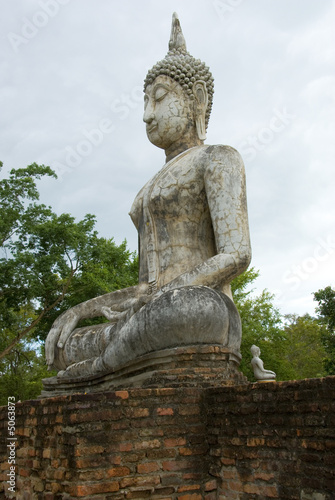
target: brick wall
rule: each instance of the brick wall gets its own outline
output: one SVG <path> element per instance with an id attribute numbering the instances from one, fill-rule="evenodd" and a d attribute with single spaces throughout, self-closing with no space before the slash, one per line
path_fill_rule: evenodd
<path id="1" fill-rule="evenodd" d="M 244 386 L 212 388 L 196 388 L 134 389 L 113 392 L 67 396 L 24 402 L 16 406 L 16 500 L 38 499 L 57 500 L 76 498 L 97 500 L 147 498 L 166 500 L 269 499 L 329 500 L 335 497 L 334 471 L 335 467 L 334 438 L 335 430 L 335 377 L 286 383 L 251 384 Z M 3 438 L 1 442 L 1 479 L 5 485 L 8 478 L 7 407 L 0 409 L 0 418 Z"/>
<path id="2" fill-rule="evenodd" d="M 206 418 L 202 389 L 135 389 L 134 390 L 61 397 L 26 402 L 17 406 L 17 427 L 16 432 L 18 439 L 17 457 L 18 469 L 17 478 L 18 500 L 31 498 L 51 500 L 71 498 L 93 499 L 176 498 L 180 500 L 198 500 L 215 498 L 212 493 L 216 488 L 216 482 L 208 473 L 207 459 L 209 455 L 206 433 Z M 24 496 L 24 490 L 32 494 Z"/>
<path id="3" fill-rule="evenodd" d="M 322 379 L 312 379 L 292 382 L 253 384 L 243 387 L 212 389 L 208 395 L 208 438 L 212 458 L 211 471 L 220 481 L 219 491 L 221 498 L 238 499 L 264 499 L 329 500 L 335 498 L 335 376 Z"/>

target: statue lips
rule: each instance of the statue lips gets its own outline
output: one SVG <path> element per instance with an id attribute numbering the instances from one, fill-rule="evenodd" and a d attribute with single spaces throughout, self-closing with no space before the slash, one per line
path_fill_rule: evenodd
<path id="1" fill-rule="evenodd" d="M 152 122 L 149 124 L 147 124 L 146 129 L 147 136 L 151 143 L 155 144 L 155 140 L 157 140 L 157 136 L 158 126 L 157 122 L 152 123 Z"/>
<path id="2" fill-rule="evenodd" d="M 156 124 L 158 123 L 152 123 L 154 124 L 147 125 L 146 130 L 147 128 L 147 133 L 150 133 L 156 129 L 158 125 Z"/>

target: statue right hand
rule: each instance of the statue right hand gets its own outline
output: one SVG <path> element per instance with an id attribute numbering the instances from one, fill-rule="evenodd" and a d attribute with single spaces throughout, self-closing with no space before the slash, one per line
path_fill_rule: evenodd
<path id="1" fill-rule="evenodd" d="M 153 298 L 147 295 L 148 284 L 142 284 L 130 288 L 104 295 L 77 305 L 60 315 L 54 322 L 46 340 L 45 349 L 47 363 L 50 368 L 53 366 L 55 359 L 55 353 L 56 347 L 62 349 L 70 335 L 76 327 L 81 319 L 98 317 L 102 315 L 112 322 L 117 322 L 120 320 L 128 318 L 134 314 L 137 310 Z M 122 293 L 122 297 L 120 302 L 120 293 Z"/>
<path id="2" fill-rule="evenodd" d="M 45 345 L 46 360 L 49 367 L 52 367 L 55 357 L 55 347 L 62 348 L 68 338 L 72 332 L 76 327 L 78 323 L 81 318 L 77 311 L 75 306 L 59 316 L 55 321 L 47 337 Z"/>
<path id="3" fill-rule="evenodd" d="M 53 366 L 55 359 L 55 347 L 62 349 L 64 346 L 67 340 L 76 327 L 80 320 L 87 318 L 103 315 L 111 322 L 116 322 L 132 314 L 136 310 L 136 306 L 139 302 L 139 298 L 130 298 L 124 301 L 123 307 L 124 311 L 116 310 L 112 306 L 103 305 L 94 299 L 73 307 L 62 314 L 55 320 L 49 333 L 46 340 L 45 347 L 46 360 L 49 367 Z M 95 307 L 91 307 L 93 303 Z"/>

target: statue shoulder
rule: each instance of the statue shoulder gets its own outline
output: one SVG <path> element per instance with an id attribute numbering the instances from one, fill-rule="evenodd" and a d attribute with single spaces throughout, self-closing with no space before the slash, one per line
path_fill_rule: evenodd
<path id="1" fill-rule="evenodd" d="M 239 171 L 244 174 L 244 165 L 243 160 L 240 154 L 237 150 L 230 146 L 224 145 L 213 145 L 204 148 L 203 153 L 206 167 L 204 168 L 211 170 L 219 168 L 224 170 L 228 172 L 231 171 Z"/>

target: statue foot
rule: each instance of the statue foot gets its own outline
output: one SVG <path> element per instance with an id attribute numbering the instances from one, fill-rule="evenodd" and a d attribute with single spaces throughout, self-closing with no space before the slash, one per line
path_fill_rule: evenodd
<path id="1" fill-rule="evenodd" d="M 80 378 L 84 377 L 97 375 L 102 374 L 108 371 L 103 361 L 102 357 L 94 357 L 71 365 L 62 371 L 58 372 L 57 379 L 63 380 L 65 379 Z"/>

